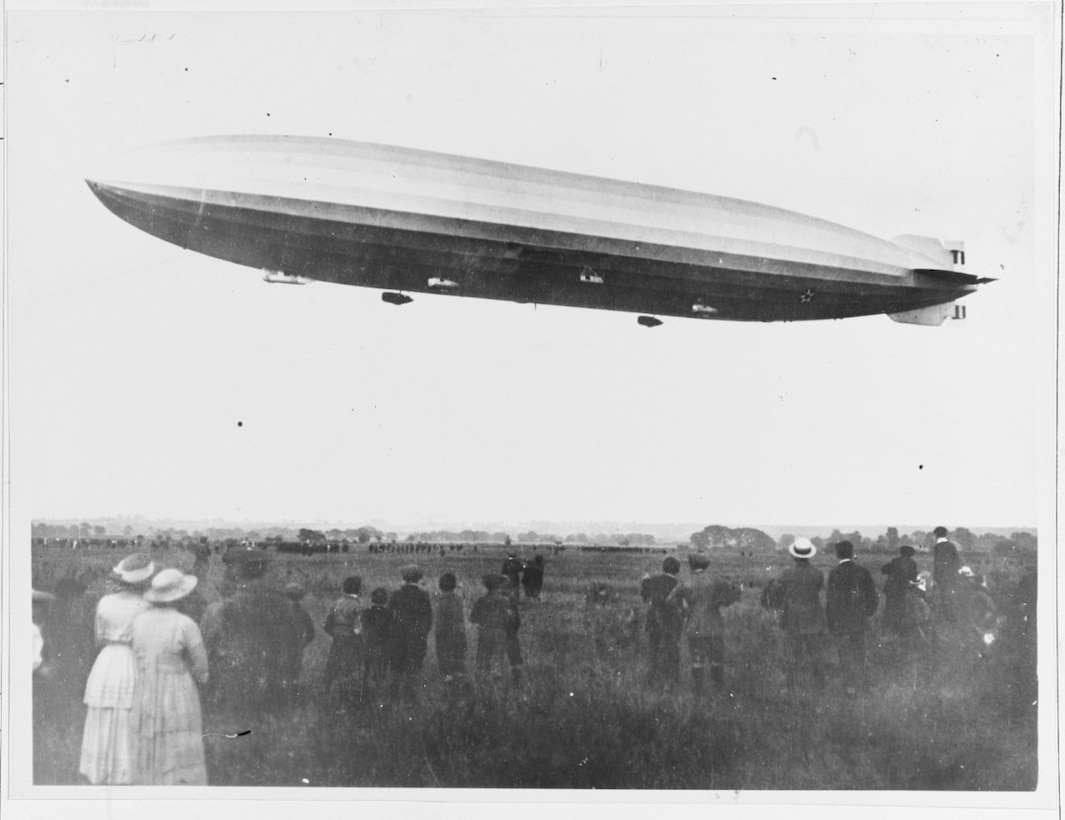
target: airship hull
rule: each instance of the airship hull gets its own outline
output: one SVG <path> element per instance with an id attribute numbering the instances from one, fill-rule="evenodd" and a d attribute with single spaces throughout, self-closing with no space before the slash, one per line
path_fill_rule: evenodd
<path id="1" fill-rule="evenodd" d="M 938 259 L 822 220 L 742 201 L 404 149 L 336 141 L 244 137 L 181 141 L 149 150 L 131 170 L 88 182 L 92 191 L 113 213 L 140 229 L 185 248 L 239 264 L 304 278 L 394 291 L 440 293 L 470 297 L 699 318 L 756 321 L 796 321 L 911 311 L 952 301 L 975 289 L 976 280 Z"/>

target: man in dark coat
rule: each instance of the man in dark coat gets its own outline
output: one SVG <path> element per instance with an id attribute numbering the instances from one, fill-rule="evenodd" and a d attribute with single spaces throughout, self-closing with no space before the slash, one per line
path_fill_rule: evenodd
<path id="1" fill-rule="evenodd" d="M 904 545 L 900 547 L 900 555 L 882 567 L 881 572 L 888 576 L 884 586 L 885 602 L 883 617 L 884 627 L 902 637 L 908 637 L 913 631 L 916 625 L 911 615 L 912 607 L 908 606 L 908 599 L 916 594 L 915 585 L 918 574 L 917 562 L 912 557 L 915 551 L 912 546 Z"/>
<path id="2" fill-rule="evenodd" d="M 829 630 L 836 640 L 846 694 L 853 695 L 865 682 L 865 634 L 869 618 L 876 612 L 878 601 L 878 596 L 871 574 L 854 561 L 854 547 L 850 541 L 844 540 L 835 545 L 839 564 L 829 573 L 826 602 L 826 616 Z"/>
<path id="3" fill-rule="evenodd" d="M 648 605 L 645 622 L 650 651 L 648 677 L 648 683 L 675 683 L 679 677 L 680 648 L 679 644 L 683 623 L 680 609 L 666 603 L 667 598 L 677 585 L 680 563 L 675 557 L 669 556 L 663 560 L 661 573 L 646 575 L 641 579 L 640 588 L 641 599 Z"/>
<path id="4" fill-rule="evenodd" d="M 786 570 L 780 580 L 782 606 L 781 625 L 785 632 L 790 654 L 790 662 L 786 677 L 789 686 L 795 686 L 799 679 L 799 671 L 804 658 L 808 659 L 813 683 L 816 688 L 822 688 L 824 681 L 825 629 L 825 613 L 820 600 L 820 592 L 824 584 L 824 574 L 809 561 L 816 553 L 816 547 L 806 538 L 798 537 L 789 548 L 789 553 L 795 559 L 794 566 Z"/>
<path id="5" fill-rule="evenodd" d="M 271 587 L 267 579 L 270 556 L 261 550 L 230 549 L 224 554 L 223 599 L 206 607 L 201 626 L 209 659 L 210 680 L 207 699 L 211 716 L 230 715 L 240 723 L 238 730 L 247 729 L 246 722 L 266 714 L 279 714 L 288 704 L 289 680 L 304 645 L 288 601 L 282 592 Z"/>
<path id="6" fill-rule="evenodd" d="M 535 599 L 539 598 L 542 589 L 544 576 L 544 558 L 540 555 L 536 555 L 531 563 L 525 564 L 522 572 L 521 583 L 525 593 L 525 597 Z"/>
<path id="7" fill-rule="evenodd" d="M 941 619 L 953 622 L 956 618 L 955 603 L 958 581 L 958 571 L 961 565 L 956 545 L 947 539 L 948 531 L 945 527 L 939 526 L 934 529 L 934 535 L 937 539 L 933 548 L 934 564 L 933 578 L 935 590 L 935 607 Z"/>
<path id="8" fill-rule="evenodd" d="M 502 566 L 501 572 L 509 579 L 512 589 L 517 589 L 519 586 L 521 574 L 524 567 L 523 561 L 517 557 L 515 553 L 509 552 Z"/>
<path id="9" fill-rule="evenodd" d="M 388 606 L 394 617 L 393 631 L 394 653 L 392 658 L 393 668 L 393 694 L 400 693 L 407 697 L 413 696 L 416 677 L 420 675 L 427 650 L 427 638 L 432 626 L 433 617 L 430 595 L 417 584 L 422 579 L 422 571 L 416 565 L 406 565 L 400 569 L 404 584 L 391 595 Z"/>

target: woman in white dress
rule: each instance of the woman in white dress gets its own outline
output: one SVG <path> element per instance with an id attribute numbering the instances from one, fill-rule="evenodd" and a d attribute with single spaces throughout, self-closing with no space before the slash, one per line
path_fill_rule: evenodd
<path id="1" fill-rule="evenodd" d="M 156 575 L 144 598 L 153 605 L 134 621 L 132 645 L 137 664 L 138 688 L 130 721 L 134 759 L 134 783 L 144 785 L 207 784 L 204 752 L 201 705 L 197 683 L 206 684 L 208 676 L 207 657 L 200 631 L 196 623 L 175 608 L 175 603 L 189 594 L 197 584 L 196 576 L 183 574 L 177 569 L 166 569 Z"/>
<path id="2" fill-rule="evenodd" d="M 87 681 L 84 697 L 87 710 L 82 742 L 79 773 L 92 784 L 127 784 L 131 782 L 131 759 L 129 737 L 129 717 L 133 702 L 136 679 L 136 668 L 131 646 L 132 628 L 135 618 L 151 606 L 141 597 L 156 569 L 146 554 L 129 555 L 114 570 L 114 578 L 121 587 L 117 592 L 104 596 L 97 605 L 95 617 L 95 641 L 100 649 Z"/>

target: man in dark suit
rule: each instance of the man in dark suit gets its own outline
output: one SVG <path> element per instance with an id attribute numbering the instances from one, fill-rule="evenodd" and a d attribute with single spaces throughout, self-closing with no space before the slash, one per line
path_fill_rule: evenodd
<path id="1" fill-rule="evenodd" d="M 839 565 L 830 572 L 827 585 L 826 614 L 829 631 L 836 639 L 845 688 L 848 695 L 854 695 L 859 687 L 865 687 L 865 636 L 868 620 L 877 610 L 878 596 L 871 574 L 854 561 L 854 547 L 850 541 L 844 540 L 835 545 Z"/>
<path id="2" fill-rule="evenodd" d="M 955 602 L 958 583 L 958 571 L 961 565 L 956 545 L 947 539 L 948 531 L 945 527 L 937 526 L 933 532 L 937 540 L 933 548 L 934 565 L 933 578 L 935 590 L 935 602 L 939 617 L 944 620 L 952 622 L 956 620 Z"/>
<path id="3" fill-rule="evenodd" d="M 415 695 L 415 687 L 421 683 L 421 672 L 427 649 L 427 638 L 432 626 L 432 607 L 429 594 L 417 584 L 424 575 L 419 567 L 413 564 L 401 567 L 400 571 L 404 584 L 391 595 L 387 606 L 393 615 L 393 695 L 399 694 L 409 699 Z"/>

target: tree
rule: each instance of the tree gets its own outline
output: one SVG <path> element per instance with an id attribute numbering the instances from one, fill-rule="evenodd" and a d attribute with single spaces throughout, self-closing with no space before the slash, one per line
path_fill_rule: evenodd
<path id="1" fill-rule="evenodd" d="M 976 539 L 973 533 L 965 527 L 957 527 L 951 534 L 952 540 L 960 547 L 964 550 L 972 550 Z"/>
<path id="2" fill-rule="evenodd" d="M 776 545 L 779 550 L 788 550 L 795 541 L 796 536 L 789 533 L 784 533 L 778 540 Z"/>

